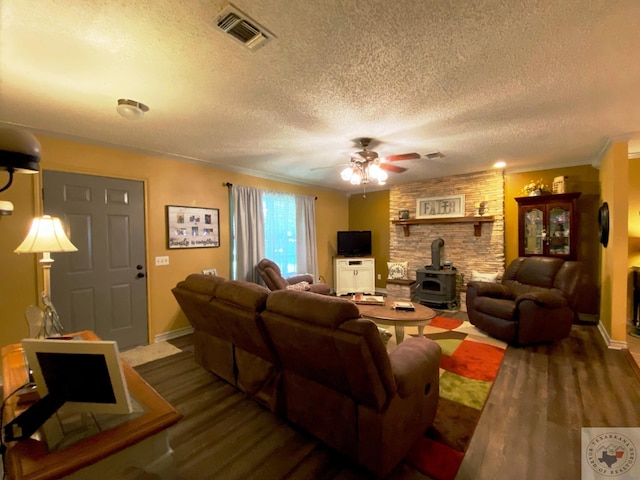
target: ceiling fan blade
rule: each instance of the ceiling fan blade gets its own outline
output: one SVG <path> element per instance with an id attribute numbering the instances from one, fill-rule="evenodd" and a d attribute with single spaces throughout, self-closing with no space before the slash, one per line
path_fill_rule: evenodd
<path id="1" fill-rule="evenodd" d="M 406 168 L 397 166 L 386 163 L 381 163 L 380 162 L 379 167 L 384 170 L 395 173 L 402 173 L 408 169 Z"/>
<path id="2" fill-rule="evenodd" d="M 421 158 L 420 154 L 416 153 L 405 153 L 407 154 L 392 155 L 384 157 L 384 160 L 394 162 L 392 161 L 412 160 Z"/>

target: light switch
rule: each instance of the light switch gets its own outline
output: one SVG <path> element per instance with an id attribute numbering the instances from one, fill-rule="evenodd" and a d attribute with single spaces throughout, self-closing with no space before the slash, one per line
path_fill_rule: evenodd
<path id="1" fill-rule="evenodd" d="M 155 265 L 158 266 L 162 266 L 169 265 L 169 257 L 167 256 L 156 256 L 155 259 Z"/>

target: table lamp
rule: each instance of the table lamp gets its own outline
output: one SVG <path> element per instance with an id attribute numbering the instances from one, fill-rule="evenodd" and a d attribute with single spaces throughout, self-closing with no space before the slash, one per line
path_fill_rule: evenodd
<path id="1" fill-rule="evenodd" d="M 54 307 L 51 301 L 50 269 L 54 260 L 50 257 L 50 252 L 72 252 L 78 250 L 68 238 L 65 233 L 59 218 L 46 215 L 34 218 L 29 233 L 22 243 L 13 251 L 17 253 L 43 253 L 41 262 L 43 268 L 44 288 L 42 299 L 45 306 L 40 333 L 34 336 L 45 337 L 55 335 L 62 335 L 63 330 Z M 33 317 L 33 312 L 27 311 L 27 317 Z"/>

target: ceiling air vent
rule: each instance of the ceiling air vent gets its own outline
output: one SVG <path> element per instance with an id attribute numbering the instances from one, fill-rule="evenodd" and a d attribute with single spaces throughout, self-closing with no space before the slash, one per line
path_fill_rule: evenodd
<path id="1" fill-rule="evenodd" d="M 217 17 L 215 23 L 217 27 L 235 40 L 251 50 L 256 50 L 267 44 L 274 36 L 264 28 L 251 19 L 245 14 L 240 11 L 233 5 L 229 4 Z"/>
<path id="2" fill-rule="evenodd" d="M 438 151 L 436 152 L 434 152 L 425 154 L 425 157 L 429 159 L 441 158 L 445 157 L 445 155 Z"/>

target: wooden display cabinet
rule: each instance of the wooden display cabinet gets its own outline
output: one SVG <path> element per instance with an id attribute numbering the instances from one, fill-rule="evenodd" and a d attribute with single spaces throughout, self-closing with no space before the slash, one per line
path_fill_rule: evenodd
<path id="1" fill-rule="evenodd" d="M 580 192 L 522 197 L 515 198 L 518 204 L 518 224 L 519 256 L 545 256 L 556 257 L 568 260 L 577 260 L 578 225 L 577 202 Z"/>

